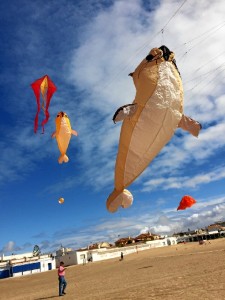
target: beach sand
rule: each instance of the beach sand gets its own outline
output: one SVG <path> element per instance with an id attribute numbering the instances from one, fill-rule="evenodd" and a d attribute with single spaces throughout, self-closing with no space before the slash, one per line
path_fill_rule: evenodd
<path id="1" fill-rule="evenodd" d="M 175 300 L 196 299 L 200 300 L 202 299 L 225 300 L 225 238 L 221 239 L 207 241 L 205 245 L 200 245 L 195 242 L 147 250 L 125 256 L 123 261 L 119 261 L 119 258 L 98 262 L 89 263 L 85 265 L 73 266 L 68 267 L 66 274 L 66 278 L 68 283 L 67 294 L 59 299 L 88 300 L 93 300 L 97 299 L 106 300 L 125 300 L 168 299 Z M 14 278 L 4 279 L 0 280 L 0 300 L 29 300 L 53 299 L 58 298 L 58 287 L 57 270 L 54 270 L 46 272 Z"/>

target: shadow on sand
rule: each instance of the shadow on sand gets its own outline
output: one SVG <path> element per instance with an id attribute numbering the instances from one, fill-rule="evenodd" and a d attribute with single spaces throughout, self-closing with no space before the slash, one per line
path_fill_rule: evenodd
<path id="1" fill-rule="evenodd" d="M 60 296 L 56 295 L 58 296 L 54 295 L 56 296 L 50 296 L 46 297 L 36 298 L 33 300 L 41 300 L 48 299 L 57 298 Z"/>
<path id="2" fill-rule="evenodd" d="M 150 265 L 149 266 L 145 266 L 137 269 L 144 269 L 154 267 Z"/>

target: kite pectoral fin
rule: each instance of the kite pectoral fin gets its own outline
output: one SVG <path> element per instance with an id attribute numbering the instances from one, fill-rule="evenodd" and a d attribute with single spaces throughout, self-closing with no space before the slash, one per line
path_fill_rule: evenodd
<path id="1" fill-rule="evenodd" d="M 65 154 L 63 155 L 61 155 L 58 159 L 59 164 L 62 164 L 63 162 L 67 163 L 69 160 L 68 156 Z"/>
<path id="2" fill-rule="evenodd" d="M 132 117 L 135 113 L 137 109 L 137 104 L 133 103 L 135 104 L 128 104 L 123 106 L 118 109 L 117 110 L 114 115 L 113 118 L 113 122 L 115 123 L 119 121 L 123 121 L 124 119 L 128 117 Z"/>
<path id="3" fill-rule="evenodd" d="M 181 128 L 186 131 L 190 132 L 193 136 L 198 137 L 199 133 L 202 128 L 202 125 L 197 121 L 196 121 L 189 117 L 184 115 L 182 115 L 182 117 L 178 125 L 179 128 Z"/>
<path id="4" fill-rule="evenodd" d="M 77 131 L 72 129 L 71 132 L 72 135 L 78 136 L 78 135 Z"/>

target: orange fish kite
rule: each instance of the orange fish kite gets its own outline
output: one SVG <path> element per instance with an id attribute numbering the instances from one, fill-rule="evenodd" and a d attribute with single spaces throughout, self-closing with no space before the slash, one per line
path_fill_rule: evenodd
<path id="1" fill-rule="evenodd" d="M 66 154 L 67 149 L 70 142 L 71 136 L 72 135 L 78 136 L 76 135 L 78 135 L 77 131 L 72 129 L 70 123 L 70 121 L 66 113 L 64 112 L 59 112 L 55 120 L 56 126 L 56 131 L 52 134 L 52 138 L 56 137 L 57 142 L 59 150 L 61 154 L 61 155 L 58 160 L 59 163 L 68 162 L 69 160 L 68 156 Z"/>
<path id="2" fill-rule="evenodd" d="M 34 123 L 34 131 L 36 134 L 38 127 L 38 118 L 40 111 L 41 107 L 43 110 L 45 115 L 45 119 L 43 120 L 41 124 L 42 128 L 42 133 L 44 133 L 44 125 L 47 123 L 50 116 L 49 111 L 48 111 L 51 99 L 57 88 L 56 87 L 48 75 L 44 75 L 46 76 L 41 77 L 31 84 L 31 86 L 34 92 L 36 98 L 37 104 L 37 111 Z M 41 94 L 43 101 L 41 106 L 40 99 L 40 93 Z"/>

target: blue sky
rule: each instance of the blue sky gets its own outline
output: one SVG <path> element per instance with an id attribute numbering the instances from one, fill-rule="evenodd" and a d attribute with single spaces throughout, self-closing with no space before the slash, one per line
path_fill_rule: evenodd
<path id="1" fill-rule="evenodd" d="M 0 134 L 0 188 L 1 228 L 0 251 L 6 254 L 32 251 L 34 245 L 38 244 L 43 252 L 57 250 L 61 244 L 76 249 L 92 242 L 108 241 L 113 243 L 120 236 L 135 236 L 147 230 L 161 234 L 170 234 L 177 231 L 201 227 L 225 218 L 225 192 L 224 188 L 225 172 L 225 98 L 224 94 L 225 56 L 224 45 L 225 25 L 225 5 L 222 0 L 213 1 L 182 1 L 164 0 L 160 1 L 122 0 L 110 1 L 78 0 L 42 1 L 11 0 L 0 2 L 0 34 L 1 38 L 0 59 L 1 70 L 0 81 L 1 105 Z M 113 124 L 112 117 L 118 107 L 133 101 L 135 94 L 132 79 L 128 76 L 152 48 L 164 44 L 175 52 L 178 67 L 182 76 L 184 87 L 184 112 L 202 123 L 203 128 L 198 139 L 179 129 L 169 143 L 144 172 L 129 188 L 135 198 L 131 208 L 111 214 L 106 210 L 106 199 L 113 189 L 114 168 L 121 124 Z M 30 83 L 46 74 L 50 75 L 57 88 L 50 105 L 50 118 L 45 128 L 45 134 L 33 133 L 33 124 L 36 111 L 36 101 Z M 54 120 L 57 112 L 63 110 L 68 114 L 73 128 L 78 131 L 78 137 L 72 137 L 68 151 L 69 163 L 60 166 L 57 161 L 59 153 L 55 140 L 50 139 L 55 127 Z M 198 203 L 189 210 L 176 212 L 176 208 L 184 194 L 192 195 Z M 57 204 L 60 197 L 66 199 L 63 205 Z"/>

